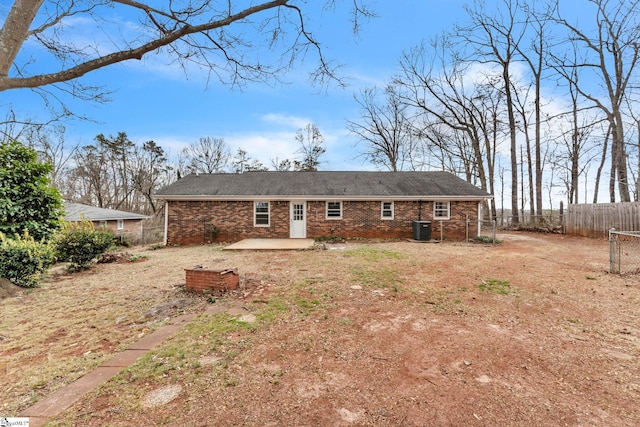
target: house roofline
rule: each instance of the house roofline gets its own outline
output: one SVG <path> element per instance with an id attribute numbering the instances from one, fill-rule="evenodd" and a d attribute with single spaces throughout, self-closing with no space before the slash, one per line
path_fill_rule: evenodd
<path id="1" fill-rule="evenodd" d="M 305 201 L 325 200 L 338 201 L 483 201 L 493 199 L 492 195 L 484 196 L 458 196 L 454 195 L 440 196 L 343 196 L 341 197 L 329 195 L 285 196 L 287 195 L 255 195 L 231 196 L 191 195 L 187 196 L 181 195 L 156 195 L 155 198 L 167 201 L 298 201 L 296 200 Z"/>
<path id="2" fill-rule="evenodd" d="M 144 215 L 132 217 L 123 217 L 125 216 L 117 217 L 90 217 L 82 216 L 77 219 L 67 220 L 71 222 L 78 221 L 105 221 L 128 220 L 142 220 L 149 219 L 152 217 Z"/>

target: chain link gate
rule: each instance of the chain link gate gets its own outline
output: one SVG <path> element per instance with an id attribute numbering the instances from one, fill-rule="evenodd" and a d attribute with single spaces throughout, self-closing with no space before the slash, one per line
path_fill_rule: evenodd
<path id="1" fill-rule="evenodd" d="M 633 274 L 640 273 L 640 231 L 615 231 L 615 229 L 609 229 L 609 236 L 610 262 L 609 272 L 619 274 Z"/>

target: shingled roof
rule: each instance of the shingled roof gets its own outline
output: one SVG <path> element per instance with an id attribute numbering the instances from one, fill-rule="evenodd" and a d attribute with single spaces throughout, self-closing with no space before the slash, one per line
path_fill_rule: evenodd
<path id="1" fill-rule="evenodd" d="M 191 174 L 162 189 L 156 193 L 155 197 L 166 200 L 230 200 L 253 199 L 306 199 L 318 197 L 325 199 L 358 200 L 370 199 L 419 200 L 417 199 L 479 200 L 490 199 L 491 195 L 449 172 L 365 172 L 343 171 L 301 172 L 269 172 L 248 172 L 240 174 Z"/>
<path id="2" fill-rule="evenodd" d="M 128 212 L 112 209 L 105 209 L 77 203 L 64 203 L 65 216 L 64 219 L 71 222 L 87 220 L 90 221 L 103 221 L 126 220 L 142 220 L 150 217 L 144 215 Z"/>

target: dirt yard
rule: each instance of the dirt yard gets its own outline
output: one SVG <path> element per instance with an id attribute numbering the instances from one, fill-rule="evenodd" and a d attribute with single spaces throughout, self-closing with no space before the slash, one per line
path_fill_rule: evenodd
<path id="1" fill-rule="evenodd" d="M 2 299 L 0 309 L 0 416 L 15 416 L 34 402 L 76 379 L 181 312 L 203 313 L 210 305 L 231 303 L 230 298 L 213 295 L 192 296 L 183 292 L 184 270 L 200 264 L 210 268 L 239 268 L 242 289 L 231 298 L 251 316 L 202 315 L 153 352 L 63 413 L 51 426 L 127 426 L 178 425 L 201 426 L 428 426 L 640 426 L 640 277 L 608 275 L 608 244 L 604 241 L 555 235 L 503 234 L 501 245 L 359 241 L 333 244 L 310 251 L 239 252 L 223 251 L 220 246 L 134 250 L 120 262 L 97 265 L 90 271 L 70 276 L 54 272 L 41 288 Z"/>

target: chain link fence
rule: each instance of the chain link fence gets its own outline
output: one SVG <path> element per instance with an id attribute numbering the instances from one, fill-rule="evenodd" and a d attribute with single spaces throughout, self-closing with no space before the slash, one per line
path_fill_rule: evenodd
<path id="1" fill-rule="evenodd" d="M 553 212 L 542 215 L 529 215 L 531 214 L 520 215 L 517 219 L 513 216 L 507 216 L 498 218 L 498 226 L 502 229 L 520 231 L 526 231 L 552 233 L 565 234 L 564 217 L 554 212 Z"/>
<path id="2" fill-rule="evenodd" d="M 142 227 L 139 232 L 123 231 L 119 230 L 113 233 L 122 245 L 131 245 L 135 246 L 140 245 L 150 245 L 160 243 L 162 243 L 164 239 L 164 226 L 152 226 L 150 227 Z"/>
<path id="3" fill-rule="evenodd" d="M 139 243 L 141 245 L 149 245 L 161 243 L 164 241 L 164 226 L 151 226 L 147 227 L 143 227 Z"/>
<path id="4" fill-rule="evenodd" d="M 496 219 L 489 221 L 480 221 L 479 238 L 488 242 L 497 243 L 497 239 L 496 236 L 498 227 Z M 467 231 L 467 236 L 469 235 Z"/>
<path id="5" fill-rule="evenodd" d="M 616 231 L 612 228 L 609 232 L 610 263 L 609 272 L 617 274 L 640 274 L 640 231 L 632 231 L 628 232 L 620 231 Z"/>

